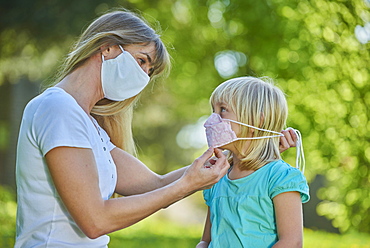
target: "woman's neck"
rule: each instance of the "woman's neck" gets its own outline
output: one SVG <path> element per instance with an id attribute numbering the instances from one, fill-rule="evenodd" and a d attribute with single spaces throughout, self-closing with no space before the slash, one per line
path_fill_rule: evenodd
<path id="1" fill-rule="evenodd" d="M 67 76 L 60 82 L 56 86 L 63 89 L 72 96 L 86 113 L 90 114 L 92 108 L 99 100 L 103 98 L 103 93 L 98 72 L 100 73 L 100 69 L 94 66 L 94 62 L 91 57 L 85 64 L 78 68 Z"/>

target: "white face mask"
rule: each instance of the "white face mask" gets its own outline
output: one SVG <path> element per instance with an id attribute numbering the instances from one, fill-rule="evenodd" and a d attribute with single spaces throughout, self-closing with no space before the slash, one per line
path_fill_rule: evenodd
<path id="1" fill-rule="evenodd" d="M 128 52 L 123 50 L 121 46 L 119 46 L 122 52 L 122 53 L 113 59 L 105 60 L 102 54 L 102 61 L 101 77 L 102 87 L 104 93 L 104 97 L 111 100 L 116 101 L 122 101 L 138 94 L 144 89 L 149 82 L 150 78 L 142 69 L 138 64 L 132 55 Z"/>

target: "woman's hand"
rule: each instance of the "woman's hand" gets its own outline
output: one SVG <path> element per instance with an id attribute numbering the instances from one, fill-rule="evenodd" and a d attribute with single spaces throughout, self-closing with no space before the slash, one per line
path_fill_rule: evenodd
<path id="1" fill-rule="evenodd" d="M 218 182 L 227 172 L 230 166 L 225 156 L 220 149 L 214 148 L 209 148 L 205 153 L 195 160 L 189 168 L 185 172 L 182 179 L 186 181 L 189 186 L 193 188 L 191 192 L 209 188 L 214 184 Z M 210 159 L 214 153 L 216 159 Z"/>
<path id="2" fill-rule="evenodd" d="M 209 167 L 213 166 L 216 162 L 217 161 L 217 157 L 216 156 L 212 156 L 212 157 L 208 159 L 204 165 L 204 166 Z M 230 151 L 228 150 L 223 150 L 222 153 L 227 157 L 229 155 Z"/>
<path id="3" fill-rule="evenodd" d="M 296 144 L 298 137 L 294 130 L 295 129 L 289 128 L 285 130 L 284 129 L 281 133 L 285 136 L 281 136 L 280 138 L 279 149 L 280 153 L 284 152 L 285 151 L 291 147 L 296 147 Z"/>

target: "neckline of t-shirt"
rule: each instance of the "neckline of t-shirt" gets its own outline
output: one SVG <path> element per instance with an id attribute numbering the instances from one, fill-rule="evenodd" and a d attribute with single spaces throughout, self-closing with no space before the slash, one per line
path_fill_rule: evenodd
<path id="1" fill-rule="evenodd" d="M 46 89 L 45 92 L 51 91 L 55 91 L 60 92 L 66 95 L 70 98 L 73 99 L 74 102 L 79 106 L 82 111 L 83 111 L 82 107 L 80 106 L 74 97 L 62 88 L 57 86 L 53 86 L 51 87 Z"/>
<path id="2" fill-rule="evenodd" d="M 50 91 L 54 90 L 62 93 L 66 95 L 70 98 L 74 100 L 73 101 L 77 104 L 81 111 L 83 111 L 86 115 L 87 117 L 91 116 L 87 114 L 84 110 L 78 103 L 76 99 L 70 94 L 62 88 L 57 86 L 54 86 L 49 88 L 45 91 Z"/>
<path id="3" fill-rule="evenodd" d="M 258 174 L 265 170 L 269 167 L 272 166 L 279 161 L 281 161 L 280 158 L 279 160 L 273 161 L 268 163 L 260 168 L 254 172 L 244 177 L 243 177 L 236 179 L 230 179 L 229 176 L 229 171 L 226 175 L 226 178 L 229 182 L 236 183 L 243 181 L 249 180 L 256 176 Z"/>

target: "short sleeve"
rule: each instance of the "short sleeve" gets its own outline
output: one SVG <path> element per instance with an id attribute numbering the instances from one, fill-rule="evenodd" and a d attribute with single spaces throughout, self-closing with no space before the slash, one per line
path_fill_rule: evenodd
<path id="1" fill-rule="evenodd" d="M 32 132 L 43 156 L 53 148 L 63 146 L 85 148 L 92 148 L 89 137 L 88 124 L 87 122 L 89 117 L 79 106 L 71 96 L 55 93 L 44 98 L 42 103 L 38 107 L 33 119 L 32 126 Z"/>
<path id="2" fill-rule="evenodd" d="M 310 198 L 309 193 L 309 188 L 306 179 L 301 171 L 288 165 L 287 165 L 280 168 L 274 173 L 270 182 L 269 195 L 271 199 L 278 195 L 282 193 L 296 191 L 300 193 L 302 203 L 308 202 Z"/>
<path id="3" fill-rule="evenodd" d="M 108 141 L 107 144 L 108 150 L 111 151 L 116 147 L 111 141 Z"/>
<path id="4" fill-rule="evenodd" d="M 207 206 L 210 206 L 210 202 L 211 192 L 212 188 L 210 189 L 203 190 L 203 197 Z"/>

